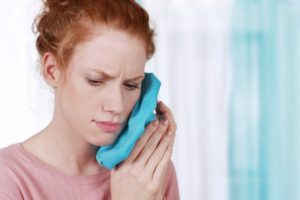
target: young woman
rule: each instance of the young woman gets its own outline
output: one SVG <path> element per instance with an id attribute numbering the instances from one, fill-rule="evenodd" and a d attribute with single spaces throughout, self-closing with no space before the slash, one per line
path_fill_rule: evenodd
<path id="1" fill-rule="evenodd" d="M 140 95 L 141 83 L 144 77 L 145 63 L 153 55 L 155 47 L 153 42 L 154 32 L 149 26 L 149 18 L 147 12 L 132 0 L 46 0 L 42 12 L 35 21 L 38 34 L 36 44 L 41 60 L 41 72 L 48 85 L 52 87 L 55 98 L 55 106 L 53 118 L 47 127 L 21 143 L 13 144 L 0 150 L 0 199 L 81 199 L 146 200 L 179 199 L 178 186 L 174 167 L 170 159 L 176 130 L 176 125 L 171 112 L 162 102 L 158 103 L 157 111 L 163 114 L 164 120 L 156 120 L 148 125 L 128 158 L 112 170 L 105 169 L 96 162 L 95 155 L 99 147 L 111 144 L 117 139 Z"/>

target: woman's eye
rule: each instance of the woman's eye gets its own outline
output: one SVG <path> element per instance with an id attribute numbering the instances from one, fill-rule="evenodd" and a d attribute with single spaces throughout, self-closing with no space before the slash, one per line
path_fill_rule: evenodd
<path id="1" fill-rule="evenodd" d="M 97 86 L 103 83 L 103 81 L 99 80 L 87 79 L 88 83 L 93 86 Z"/>
<path id="2" fill-rule="evenodd" d="M 137 84 L 125 84 L 125 85 L 128 90 L 133 90 L 138 89 L 141 87 Z"/>
<path id="3" fill-rule="evenodd" d="M 98 86 L 104 83 L 105 82 L 101 80 L 91 79 L 88 78 L 86 79 L 89 84 L 96 87 L 97 86 Z M 137 89 L 141 88 L 140 87 L 140 84 L 136 84 L 130 83 L 132 84 L 124 84 L 127 90 L 131 91 Z"/>

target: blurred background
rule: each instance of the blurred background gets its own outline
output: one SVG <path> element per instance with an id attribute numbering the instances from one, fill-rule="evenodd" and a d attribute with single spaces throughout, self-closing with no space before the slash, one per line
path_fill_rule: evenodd
<path id="1" fill-rule="evenodd" d="M 149 13 L 157 34 L 156 40 L 157 48 L 155 56 L 147 64 L 147 71 L 155 72 L 162 81 L 160 97 L 172 110 L 178 123 L 178 128 L 173 157 L 178 177 L 181 199 L 186 200 L 300 200 L 300 194 L 300 110 L 300 0 L 140 0 L 139 2 Z M 0 0 L 0 55 L 1 59 L 0 88 L 0 148 L 13 143 L 20 142 L 46 126 L 52 116 L 53 100 L 51 93 L 37 71 L 38 65 L 38 58 L 34 45 L 35 35 L 30 31 L 33 19 L 40 9 L 41 2 L 36 0 L 16 0 L 8 1 Z"/>

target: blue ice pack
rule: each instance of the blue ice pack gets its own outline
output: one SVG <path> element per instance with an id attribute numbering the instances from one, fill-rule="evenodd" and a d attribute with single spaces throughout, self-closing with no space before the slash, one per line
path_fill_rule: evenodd
<path id="1" fill-rule="evenodd" d="M 128 120 L 128 122 L 120 134 L 119 138 L 112 144 L 107 146 L 101 146 L 98 150 L 96 154 L 96 159 L 99 164 L 109 169 L 113 168 L 118 164 L 126 159 L 130 154 L 134 148 L 135 144 L 145 131 L 145 127 L 157 117 L 154 113 L 157 103 L 157 98 L 161 83 L 155 75 L 151 73 L 145 73 L 145 77 L 142 83 L 141 90 L 141 94 L 139 99 L 135 105 Z"/>

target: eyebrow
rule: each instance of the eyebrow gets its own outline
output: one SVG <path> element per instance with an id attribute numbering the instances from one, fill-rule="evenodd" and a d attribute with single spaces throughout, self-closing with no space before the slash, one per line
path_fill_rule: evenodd
<path id="1" fill-rule="evenodd" d="M 112 79 L 115 77 L 111 75 L 100 70 L 96 69 L 89 68 L 88 70 L 93 71 L 97 73 L 102 75 L 104 78 L 105 79 L 110 80 L 108 79 Z M 141 79 L 144 79 L 144 75 L 139 76 L 135 77 L 125 80 L 126 81 L 133 81 Z"/>

